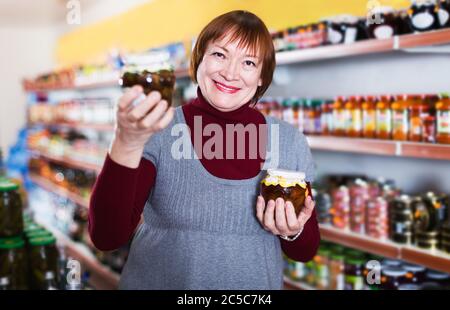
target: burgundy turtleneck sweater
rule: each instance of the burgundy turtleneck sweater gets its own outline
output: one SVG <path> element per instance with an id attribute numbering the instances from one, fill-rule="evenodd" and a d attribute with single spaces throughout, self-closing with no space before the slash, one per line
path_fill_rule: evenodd
<path id="1" fill-rule="evenodd" d="M 128 242 L 132 236 L 139 222 L 146 201 L 154 184 L 157 171 L 152 162 L 142 158 L 139 167 L 135 169 L 125 167 L 113 161 L 108 155 L 95 184 L 91 197 L 89 213 L 89 232 L 94 245 L 101 250 L 111 250 L 116 249 Z M 240 123 L 245 126 L 251 123 L 256 125 L 265 124 L 265 119 L 263 115 L 248 104 L 230 112 L 221 112 L 210 105 L 198 89 L 198 97 L 182 107 L 186 122 L 191 131 L 191 139 L 193 139 L 194 129 L 194 116 L 202 116 L 202 128 L 210 124 L 218 124 L 225 131 L 226 124 L 236 124 Z M 205 169 L 213 175 L 220 178 L 236 180 L 248 179 L 254 177 L 260 172 L 264 159 L 259 156 L 266 152 L 259 152 L 256 159 L 247 159 L 249 144 L 246 138 L 246 159 L 207 159 L 202 155 L 200 160 Z M 283 252 L 292 259 L 304 262 L 311 260 L 316 252 L 320 241 L 320 237 L 315 210 L 305 226 L 299 238 L 292 242 L 280 239 Z M 260 142 L 265 147 L 267 137 L 260 137 L 258 132 L 258 146 Z M 203 137 L 203 144 L 207 142 L 208 138 Z M 225 144 L 223 154 L 226 154 L 226 142 Z M 234 151 L 238 149 L 235 144 Z"/>

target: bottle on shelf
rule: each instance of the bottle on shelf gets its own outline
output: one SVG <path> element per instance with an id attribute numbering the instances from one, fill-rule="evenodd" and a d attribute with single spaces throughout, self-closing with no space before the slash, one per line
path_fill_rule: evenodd
<path id="1" fill-rule="evenodd" d="M 409 111 L 409 129 L 408 140 L 416 142 L 421 142 L 423 138 L 423 121 L 430 115 L 429 111 L 429 107 L 424 100 L 424 96 L 416 95 L 408 95 Z"/>
<path id="2" fill-rule="evenodd" d="M 345 128 L 346 136 L 351 137 L 361 137 L 362 133 L 362 125 L 361 96 L 350 96 L 348 100 L 345 104 L 345 113 L 344 111 L 345 116 L 346 124 Z"/>
<path id="3" fill-rule="evenodd" d="M 374 96 L 365 96 L 363 101 L 362 104 L 362 134 L 364 138 L 375 138 L 376 126 L 376 105 Z"/>
<path id="4" fill-rule="evenodd" d="M 408 115 L 408 110 L 407 95 L 397 95 L 391 105 L 392 113 L 392 136 L 393 140 L 404 141 L 408 140 L 408 128 L 409 124 Z"/>
<path id="5" fill-rule="evenodd" d="M 53 271 L 48 271 L 45 273 L 45 277 L 44 290 L 58 290 L 58 286 L 56 282 L 55 273 L 54 275 Z"/>
<path id="6" fill-rule="evenodd" d="M 446 144 L 450 144 L 450 98 L 446 95 L 442 95 L 440 100 L 435 104 L 436 110 L 436 139 L 438 143 Z"/>
<path id="7" fill-rule="evenodd" d="M 321 134 L 324 135 L 328 135 L 332 134 L 333 130 L 333 120 L 332 109 L 333 101 L 326 100 L 322 102 L 321 109 L 321 121 L 320 119 L 321 127 Z"/>
<path id="8" fill-rule="evenodd" d="M 340 96 L 338 97 L 337 97 L 333 104 L 333 134 L 337 136 L 344 136 L 345 134 L 345 112 L 344 114 L 345 97 L 341 96 Z"/>
<path id="9" fill-rule="evenodd" d="M 391 139 L 392 135 L 392 122 L 391 99 L 391 95 L 383 95 L 378 98 L 376 105 L 376 125 L 377 123 L 376 132 L 376 138 L 381 139 Z"/>

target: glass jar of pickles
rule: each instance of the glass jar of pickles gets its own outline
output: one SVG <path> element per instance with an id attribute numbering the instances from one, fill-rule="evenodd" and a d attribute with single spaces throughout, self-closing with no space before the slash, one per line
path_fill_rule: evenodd
<path id="1" fill-rule="evenodd" d="M 278 169 L 268 169 L 266 177 L 261 182 L 261 193 L 266 203 L 270 200 L 276 201 L 277 198 L 281 198 L 292 203 L 297 215 L 299 214 L 304 205 L 305 199 L 309 194 L 307 185 L 305 181 L 305 174 L 302 172 L 293 171 Z"/>
<path id="2" fill-rule="evenodd" d="M 19 237 L 12 238 L 8 238 L 0 239 L 0 278 L 5 277 L 9 278 L 9 288 L 16 290 L 23 290 L 28 288 L 27 281 L 27 258 L 23 240 Z"/>
<path id="3" fill-rule="evenodd" d="M 21 198 L 18 192 L 19 186 L 16 184 L 6 179 L 2 179 L 4 180 L 0 180 L 0 238 L 11 237 L 20 235 L 23 231 L 22 204 Z"/>
<path id="4" fill-rule="evenodd" d="M 30 251 L 30 265 L 31 279 L 32 285 L 34 289 L 43 289 L 45 286 L 45 275 L 47 271 L 52 271 L 55 275 L 58 274 L 58 251 L 56 245 L 56 241 L 55 237 L 51 236 L 42 236 L 29 239 Z"/>

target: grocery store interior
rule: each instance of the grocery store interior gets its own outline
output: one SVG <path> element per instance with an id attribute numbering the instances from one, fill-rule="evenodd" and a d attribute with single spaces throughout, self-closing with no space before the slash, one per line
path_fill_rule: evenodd
<path id="1" fill-rule="evenodd" d="M 24 289 L 93 290 L 116 289 L 129 251 L 130 243 L 115 251 L 103 252 L 96 249 L 89 237 L 87 225 L 90 193 L 103 164 L 114 133 L 116 106 L 123 90 L 119 82 L 126 68 L 145 64 L 151 72 L 163 67 L 173 70 L 176 80 L 173 92 L 173 106 L 180 106 L 197 96 L 197 86 L 189 77 L 189 58 L 197 35 L 209 21 L 220 14 L 237 9 L 252 11 L 264 21 L 272 34 L 277 64 L 271 86 L 255 107 L 265 114 L 284 119 L 305 134 L 313 155 L 316 171 L 315 181 L 312 185 L 322 242 L 316 256 L 309 263 L 297 262 L 285 257 L 284 286 L 286 290 L 421 290 L 450 289 L 450 86 L 447 79 L 450 68 L 450 0 L 411 1 L 407 0 L 259 0 L 249 1 L 227 0 L 208 1 L 198 0 L 43 0 L 39 1 L 1 0 L 0 5 L 0 86 L 0 289 Z M 80 281 L 68 281 L 68 274 L 79 267 Z"/>

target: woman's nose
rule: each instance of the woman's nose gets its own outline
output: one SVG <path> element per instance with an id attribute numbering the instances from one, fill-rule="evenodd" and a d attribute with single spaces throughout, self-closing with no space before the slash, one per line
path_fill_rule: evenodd
<path id="1" fill-rule="evenodd" d="M 222 76 L 227 80 L 229 81 L 233 80 L 237 80 L 239 76 L 239 69 L 238 64 L 240 63 L 233 61 L 230 62 L 226 64 L 226 65 L 221 72 Z"/>

